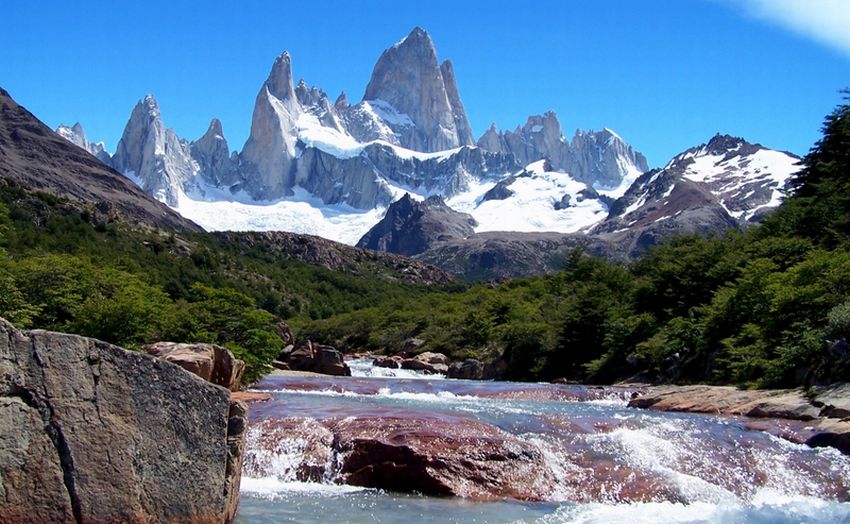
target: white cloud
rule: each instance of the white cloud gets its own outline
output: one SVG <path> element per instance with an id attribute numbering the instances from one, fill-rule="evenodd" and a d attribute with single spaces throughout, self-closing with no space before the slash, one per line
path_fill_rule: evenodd
<path id="1" fill-rule="evenodd" d="M 743 7 L 751 15 L 777 24 L 838 50 L 844 54 L 850 57 L 850 0 L 742 0 L 734 3 Z"/>

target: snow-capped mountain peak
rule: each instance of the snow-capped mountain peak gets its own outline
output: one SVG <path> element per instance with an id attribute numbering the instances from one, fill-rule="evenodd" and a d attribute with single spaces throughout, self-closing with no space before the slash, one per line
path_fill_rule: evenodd
<path id="1" fill-rule="evenodd" d="M 71 126 L 61 124 L 56 128 L 56 133 L 72 143 L 85 150 L 96 157 L 104 163 L 110 165 L 111 156 L 106 152 L 104 142 L 93 143 L 88 140 L 81 124 L 78 122 Z"/>

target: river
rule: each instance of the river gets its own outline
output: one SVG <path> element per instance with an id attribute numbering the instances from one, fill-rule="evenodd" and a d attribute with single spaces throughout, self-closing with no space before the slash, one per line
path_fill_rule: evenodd
<path id="1" fill-rule="evenodd" d="M 367 360 L 350 361 L 353 377 L 311 377 L 269 376 L 254 389 L 272 394 L 271 401 L 252 403 L 238 524 L 289 522 L 314 523 L 499 523 L 503 522 L 580 523 L 815 522 L 850 522 L 850 458 L 832 449 L 812 449 L 748 427 L 743 420 L 691 414 L 660 413 L 626 408 L 629 391 L 560 385 L 452 380 L 408 371 L 373 368 Z M 394 428 L 393 437 L 415 434 L 419 445 L 447 442 L 458 447 L 431 461 L 456 472 L 452 453 L 475 453 L 476 448 L 499 444 L 518 451 L 499 457 L 497 466 L 456 485 L 466 497 L 428 496 L 341 484 L 351 451 L 340 451 L 338 433 L 331 434 L 324 426 L 343 431 L 381 435 L 385 426 Z M 498 477 L 501 469 L 508 481 L 500 484 L 489 477 Z M 459 465 L 476 462 L 460 458 Z M 513 460 L 524 462 L 511 470 Z"/>

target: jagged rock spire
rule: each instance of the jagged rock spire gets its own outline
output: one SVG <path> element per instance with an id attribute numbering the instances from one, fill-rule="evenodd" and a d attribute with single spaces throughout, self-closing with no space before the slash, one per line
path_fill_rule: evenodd
<path id="1" fill-rule="evenodd" d="M 406 38 L 384 51 L 375 66 L 363 100 L 380 100 L 389 104 L 400 114 L 407 116 L 412 124 L 388 122 L 399 137 L 400 144 L 411 149 L 422 151 L 440 151 L 473 143 L 469 125 L 454 80 L 454 74 L 450 63 L 441 68 L 434 45 L 428 33 L 416 26 Z M 444 71 L 450 78 L 446 81 Z"/>

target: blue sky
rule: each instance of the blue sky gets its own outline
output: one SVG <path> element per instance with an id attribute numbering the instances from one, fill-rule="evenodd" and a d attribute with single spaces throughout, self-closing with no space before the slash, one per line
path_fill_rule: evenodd
<path id="1" fill-rule="evenodd" d="M 165 123 L 185 139 L 198 139 L 214 116 L 221 119 L 231 148 L 241 149 L 248 135 L 255 96 L 278 53 L 290 50 L 295 76 L 323 89 L 333 98 L 344 89 L 353 103 L 361 98 L 378 55 L 418 25 L 430 32 L 440 58 L 453 60 L 461 95 L 477 137 L 494 121 L 501 130 L 524 123 L 528 115 L 555 109 L 569 138 L 576 129 L 612 128 L 648 157 L 651 166 L 661 165 L 682 150 L 708 140 L 715 132 L 738 135 L 774 148 L 805 154 L 818 135 L 823 117 L 841 100 L 837 90 L 850 85 L 850 11 L 845 0 L 569 0 L 545 2 L 380 1 L 240 2 L 44 2 L 5 0 L 1 25 L 4 43 L 0 58 L 0 85 L 51 127 L 81 121 L 90 139 L 103 141 L 113 151 L 134 104 L 148 92 L 157 96 Z"/>

